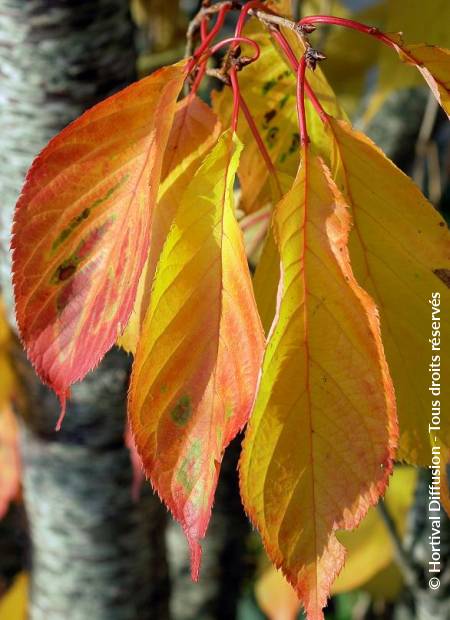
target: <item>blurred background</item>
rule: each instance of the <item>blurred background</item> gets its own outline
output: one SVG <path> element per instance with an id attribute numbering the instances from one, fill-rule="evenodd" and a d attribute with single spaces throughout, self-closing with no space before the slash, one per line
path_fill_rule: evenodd
<path id="1" fill-rule="evenodd" d="M 39 384 L 23 356 L 15 335 L 8 249 L 12 212 L 29 164 L 50 138 L 86 109 L 134 80 L 184 56 L 186 28 L 201 4 L 189 0 L 0 0 L 0 287 L 0 620 L 277 620 L 292 620 L 303 617 L 292 589 L 268 563 L 258 537 L 248 524 L 239 500 L 236 467 L 241 437 L 236 438 L 225 456 L 210 527 L 206 538 L 200 584 L 191 583 L 188 550 L 182 533 L 147 485 L 137 480 L 125 434 L 125 402 L 130 360 L 122 351 L 112 350 L 96 371 L 75 387 L 61 433 L 53 433 L 59 405 L 53 395 Z M 450 125 L 417 72 L 399 62 L 391 52 L 369 38 L 340 28 L 322 28 L 313 35 L 314 44 L 328 56 L 322 68 L 354 124 L 368 133 L 400 167 L 410 174 L 449 221 Z M 442 556 L 445 564 L 440 591 L 433 597 L 426 584 L 429 525 L 426 518 L 428 471 L 397 465 L 385 502 L 404 548 L 424 579 L 413 583 L 379 509 L 372 509 L 356 531 L 340 536 L 349 550 L 347 564 L 336 582 L 326 616 L 327 620 L 395 619 L 450 619 L 449 519 L 442 513 Z M 319 13 L 349 16 L 392 33 L 401 30 L 409 42 L 428 41 L 450 48 L 450 4 L 449 0 L 301 0 L 291 3 L 280 1 L 295 17 Z M 250 223 L 242 219 L 251 267 L 258 261 L 266 220 Z M 199 95 L 210 102 L 212 89 L 221 89 L 219 82 L 206 78 Z M 231 15 L 226 25 L 231 34 L 234 19 Z"/>

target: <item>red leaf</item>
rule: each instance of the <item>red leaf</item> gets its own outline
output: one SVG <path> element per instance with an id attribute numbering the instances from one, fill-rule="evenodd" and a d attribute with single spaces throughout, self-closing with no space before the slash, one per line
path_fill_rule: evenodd
<path id="1" fill-rule="evenodd" d="M 16 209 L 13 232 L 13 265 L 17 320 L 28 355 L 41 379 L 55 390 L 64 405 L 69 386 L 80 379 L 101 360 L 127 322 L 133 306 L 139 277 L 148 253 L 151 220 L 161 171 L 162 160 L 173 117 L 177 97 L 185 76 L 185 62 L 163 69 L 123 90 L 89 110 L 52 140 L 32 164 Z"/>

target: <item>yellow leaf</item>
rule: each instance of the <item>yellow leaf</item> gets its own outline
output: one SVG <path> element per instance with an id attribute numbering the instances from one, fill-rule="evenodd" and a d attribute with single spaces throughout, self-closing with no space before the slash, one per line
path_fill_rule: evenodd
<path id="1" fill-rule="evenodd" d="M 5 515 L 8 509 L 10 502 L 18 498 L 20 488 L 20 462 L 19 455 L 18 426 L 13 412 L 10 406 L 5 406 L 0 411 L 0 519 Z"/>
<path id="2" fill-rule="evenodd" d="M 416 65 L 418 69 L 428 84 L 436 98 L 447 114 L 450 118 L 450 50 L 431 45 L 422 44 L 408 45 L 402 44 L 402 48 L 397 48 L 401 58 L 405 63 Z"/>
<path id="3" fill-rule="evenodd" d="M 433 355 L 441 355 L 441 377 L 450 377 L 450 359 L 440 351 L 432 351 L 432 295 L 440 297 L 440 307 L 433 312 L 437 320 L 442 316 L 439 335 L 443 342 L 450 342 L 450 325 L 443 314 L 450 305 L 449 277 L 450 269 L 450 237 L 445 222 L 412 181 L 404 174 L 363 134 L 355 131 L 347 123 L 330 119 L 331 134 L 334 138 L 334 176 L 343 190 L 352 209 L 353 223 L 349 246 L 355 275 L 359 283 L 374 299 L 380 311 L 383 341 L 396 392 L 400 431 L 399 458 L 413 464 L 428 466 L 431 461 L 430 443 L 434 443 L 435 432 L 430 434 L 432 400 L 440 399 L 441 429 L 435 433 L 445 447 L 450 447 L 450 421 L 443 413 L 450 410 L 449 396 L 443 390 L 440 396 L 433 396 L 429 389 L 433 380 L 429 367 Z"/>
<path id="4" fill-rule="evenodd" d="M 141 275 L 133 311 L 124 333 L 118 340 L 118 344 L 128 352 L 135 353 L 140 331 L 148 305 L 156 266 L 163 246 L 179 204 L 180 198 L 203 158 L 217 140 L 220 130 L 217 117 L 209 107 L 197 97 L 190 96 L 178 102 L 173 124 L 164 155 L 158 199 L 153 215 L 149 255 Z"/>
<path id="5" fill-rule="evenodd" d="M 253 279 L 253 284 L 257 306 L 265 334 L 268 334 L 271 325 L 275 314 L 277 293 L 280 277 L 280 258 L 276 244 L 273 236 L 272 223 L 271 221 L 269 228 Z M 279 174 L 280 183 L 283 195 L 291 189 L 293 180 L 288 174 Z"/>
<path id="6" fill-rule="evenodd" d="M 14 374 L 10 358 L 11 330 L 7 320 L 6 311 L 2 298 L 0 296 L 0 411 L 8 405 L 12 396 L 14 388 Z"/>
<path id="7" fill-rule="evenodd" d="M 332 584 L 344 561 L 345 550 L 334 535 L 337 529 L 353 529 L 384 490 L 391 470 L 397 432 L 394 393 L 382 347 L 376 309 L 370 298 L 357 284 L 352 274 L 346 245 L 350 222 L 346 204 L 318 158 L 303 147 L 300 169 L 292 190 L 279 202 L 274 215 L 275 235 L 281 258 L 282 273 L 277 314 L 269 336 L 256 400 L 245 438 L 240 465 L 241 492 L 246 510 L 259 530 L 269 555 L 295 588 L 311 620 L 320 620 Z"/>
<path id="8" fill-rule="evenodd" d="M 246 422 L 253 402 L 263 349 L 263 334 L 256 308 L 241 233 L 233 211 L 233 185 L 241 148 L 229 130 L 224 134 L 199 168 L 184 194 L 158 264 L 149 307 L 145 319 L 134 362 L 129 393 L 129 410 L 131 429 L 146 472 L 157 491 L 184 529 L 191 547 L 193 576 L 197 577 L 200 560 L 200 542 L 207 528 L 224 449 Z"/>
<path id="9" fill-rule="evenodd" d="M 294 0 L 269 0 L 266 5 L 279 14 L 287 17 L 291 17 L 292 13 Z"/>
<path id="10" fill-rule="evenodd" d="M 274 318 L 276 310 L 276 293 L 278 288 L 280 277 L 280 258 L 277 246 L 274 239 L 272 229 L 270 228 L 257 266 L 253 280 L 254 291 L 259 313 L 261 319 L 265 334 L 268 334 Z"/>
<path id="11" fill-rule="evenodd" d="M 389 33 L 402 33 L 402 37 L 406 41 L 416 42 L 425 41 L 430 44 L 450 48 L 450 31 L 448 25 L 450 21 L 450 3 L 446 0 L 434 0 L 427 2 L 420 0 L 408 0 L 406 11 L 405 4 L 402 0 L 388 0 L 388 18 L 384 30 Z M 422 80 L 416 69 L 398 61 L 397 54 L 387 47 L 382 46 L 380 51 L 379 74 L 378 83 L 371 100 L 364 118 L 365 122 L 369 122 L 379 109 L 389 95 L 395 90 L 405 89 L 420 85 Z"/>
<path id="12" fill-rule="evenodd" d="M 287 582 L 281 572 L 270 566 L 258 580 L 255 586 L 255 596 L 259 606 L 269 620 L 296 620 L 298 612 L 300 611 L 301 605 L 295 592 L 291 585 Z"/>
<path id="13" fill-rule="evenodd" d="M 27 616 L 28 598 L 28 576 L 25 572 L 21 572 L 16 578 L 12 586 L 0 600 L 0 620 L 26 620 Z"/>
<path id="14" fill-rule="evenodd" d="M 337 537 L 347 550 L 346 562 L 333 587 L 333 593 L 345 592 L 360 587 L 371 579 L 378 573 L 389 566 L 395 557 L 390 537 L 386 527 L 376 507 L 372 507 L 355 531 L 338 533 Z M 399 466 L 394 469 L 394 473 L 390 480 L 384 499 L 387 509 L 392 517 L 399 533 L 402 537 L 405 531 L 407 514 L 412 504 L 417 476 L 416 470 L 411 467 Z"/>
<path id="15" fill-rule="evenodd" d="M 368 593 L 374 602 L 374 606 L 377 606 L 378 600 L 383 603 L 390 602 L 396 603 L 404 587 L 404 581 L 400 570 L 397 565 L 393 560 L 387 567 L 383 569 L 361 587 L 363 591 Z"/>

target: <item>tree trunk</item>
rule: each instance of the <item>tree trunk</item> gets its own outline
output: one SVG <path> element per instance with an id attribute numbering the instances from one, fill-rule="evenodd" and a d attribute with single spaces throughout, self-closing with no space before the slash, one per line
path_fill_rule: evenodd
<path id="1" fill-rule="evenodd" d="M 239 599 L 242 593 L 242 583 L 252 577 L 255 569 L 255 558 L 250 555 L 247 545 L 251 529 L 242 507 L 238 486 L 237 465 L 242 437 L 238 437 L 228 448 L 224 457 L 213 509 L 211 521 L 206 538 L 202 543 L 203 551 L 199 583 L 193 583 L 190 574 L 189 554 L 184 536 L 179 525 L 171 521 L 168 527 L 168 544 L 170 571 L 172 586 L 170 602 L 171 620 L 234 620 L 237 616 Z"/>
<path id="2" fill-rule="evenodd" d="M 167 617 L 166 603 L 167 579 L 162 531 L 166 513 L 147 487 L 138 505 L 131 498 L 132 472 L 128 452 L 124 444 L 125 400 L 129 362 L 124 354 L 114 350 L 85 382 L 75 387 L 63 429 L 58 435 L 53 432 L 58 406 L 52 395 L 39 384 L 23 360 L 18 365 L 29 397 L 22 435 L 24 498 L 31 534 L 31 599 L 29 617 L 33 620 L 87 620 L 141 620 Z M 12 298 L 8 248 L 12 211 L 26 171 L 33 158 L 52 136 L 87 108 L 135 79 L 135 53 L 127 0 L 0 0 L 0 66 L 1 74 L 0 159 L 1 211 L 1 284 L 12 316 Z"/>
<path id="3" fill-rule="evenodd" d="M 24 498 L 29 517 L 32 546 L 31 605 L 30 620 L 87 620 L 133 620 L 167 618 L 167 580 L 163 536 L 166 514 L 159 501 L 146 484 L 138 504 L 132 500 L 132 472 L 128 451 L 123 442 L 125 400 L 128 380 L 128 359 L 124 353 L 116 349 L 107 354 L 100 368 L 74 387 L 66 418 L 61 431 L 56 434 L 53 429 L 58 404 L 53 394 L 39 383 L 30 393 L 30 379 L 26 381 L 31 416 L 25 415 L 22 436 Z"/>

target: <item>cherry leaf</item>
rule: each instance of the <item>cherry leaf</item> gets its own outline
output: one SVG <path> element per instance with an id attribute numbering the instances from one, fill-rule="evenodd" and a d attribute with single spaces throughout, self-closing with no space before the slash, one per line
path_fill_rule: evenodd
<path id="1" fill-rule="evenodd" d="M 391 34 L 391 38 L 396 44 L 396 49 L 403 61 L 409 64 L 415 65 L 426 81 L 439 103 L 450 118 L 450 50 L 441 47 L 425 44 L 411 44 L 407 45 L 402 42 L 400 37 L 396 37 Z"/>
<path id="2" fill-rule="evenodd" d="M 450 272 L 450 236 L 446 223 L 409 177 L 399 170 L 370 139 L 344 122 L 330 118 L 329 130 L 334 142 L 333 173 L 352 211 L 353 225 L 349 241 L 349 246 L 353 269 L 358 282 L 375 300 L 380 313 L 383 342 L 395 388 L 400 429 L 399 458 L 413 464 L 427 466 L 431 461 L 433 445 L 439 441 L 445 446 L 447 454 L 450 447 L 450 420 L 443 415 L 439 428 L 430 433 L 432 401 L 436 399 L 429 390 L 432 381 L 429 367 L 433 355 L 440 355 L 440 370 L 442 377 L 450 375 L 450 360 L 440 352 L 440 339 L 445 342 L 450 340 L 450 324 L 442 319 L 443 308 L 450 306 L 450 290 L 448 280 Z M 439 405 L 443 412 L 449 409 L 450 399 L 445 390 L 441 390 Z M 430 340 L 439 320 L 439 339 L 435 341 L 435 351 Z"/>
<path id="3" fill-rule="evenodd" d="M 30 169 L 15 211 L 13 234 L 13 276 L 18 327 L 29 357 L 41 379 L 55 390 L 61 400 L 63 412 L 69 387 L 97 364 L 112 345 L 127 322 L 133 306 L 140 274 L 148 253 L 152 212 L 156 198 L 164 150 L 172 122 L 177 97 L 185 78 L 185 61 L 165 68 L 117 93 L 89 110 L 52 140 L 36 159 Z"/>
<path id="4" fill-rule="evenodd" d="M 302 150 L 300 169 L 293 187 L 277 206 L 274 215 L 274 230 L 281 260 L 282 273 L 276 317 L 270 332 L 254 409 L 247 430 L 240 464 L 241 490 L 245 508 L 260 532 L 269 555 L 295 588 L 311 620 L 320 620 L 332 584 L 344 562 L 345 549 L 336 538 L 337 529 L 353 529 L 385 490 L 392 467 L 397 435 L 394 392 L 382 346 L 376 307 L 371 299 L 356 282 L 351 270 L 347 247 L 350 217 L 345 203 L 322 163 L 305 146 Z"/>
<path id="5" fill-rule="evenodd" d="M 180 197 L 205 155 L 216 142 L 220 132 L 220 125 L 216 116 L 210 108 L 197 97 L 190 95 L 178 103 L 163 160 L 160 186 L 152 223 L 150 249 L 146 264 L 142 272 L 134 307 L 125 331 L 118 340 L 118 344 L 129 352 L 135 352 L 145 314 L 147 309 L 156 267 L 161 251 L 179 205 Z"/>
<path id="6" fill-rule="evenodd" d="M 129 394 L 129 415 L 137 449 L 152 484 L 184 529 L 191 548 L 193 578 L 197 578 L 201 555 L 200 540 L 206 532 L 224 449 L 246 422 L 253 401 L 263 348 L 263 334 L 254 299 L 241 233 L 233 211 L 233 185 L 241 147 L 227 131 L 199 168 L 184 194 L 158 264 L 148 311 L 145 318 L 134 361 Z"/>

